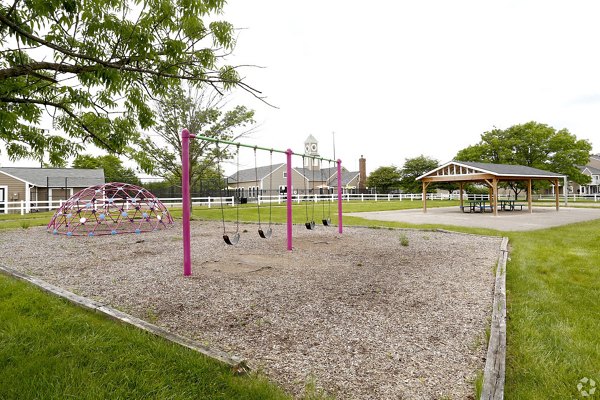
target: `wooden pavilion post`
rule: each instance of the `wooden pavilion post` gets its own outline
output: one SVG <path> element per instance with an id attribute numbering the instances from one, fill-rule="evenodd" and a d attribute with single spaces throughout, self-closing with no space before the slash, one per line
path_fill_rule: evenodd
<path id="1" fill-rule="evenodd" d="M 463 182 L 459 182 L 459 190 L 460 206 L 460 210 L 462 211 L 464 206 L 463 205 L 463 192 L 464 184 Z"/>
<path id="2" fill-rule="evenodd" d="M 532 213 L 532 179 L 530 178 L 527 180 L 528 184 L 527 194 L 528 198 L 528 207 L 529 213 Z"/>
<path id="3" fill-rule="evenodd" d="M 492 183 L 493 203 L 491 201 L 490 204 L 493 208 L 493 215 L 497 217 L 498 195 L 498 180 L 497 178 L 493 178 Z"/>
<path id="4" fill-rule="evenodd" d="M 427 188 L 429 184 L 429 182 L 422 181 L 422 186 L 423 208 L 423 212 L 426 213 L 427 211 Z"/>
<path id="5" fill-rule="evenodd" d="M 555 204 L 556 204 L 556 211 L 559 211 L 559 191 L 558 180 L 556 177 L 554 180 Z"/>

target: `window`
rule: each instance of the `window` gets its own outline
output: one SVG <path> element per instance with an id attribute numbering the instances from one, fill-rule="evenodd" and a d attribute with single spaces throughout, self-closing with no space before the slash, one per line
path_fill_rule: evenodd
<path id="1" fill-rule="evenodd" d="M 283 178 L 287 178 L 287 171 L 283 171 Z"/>

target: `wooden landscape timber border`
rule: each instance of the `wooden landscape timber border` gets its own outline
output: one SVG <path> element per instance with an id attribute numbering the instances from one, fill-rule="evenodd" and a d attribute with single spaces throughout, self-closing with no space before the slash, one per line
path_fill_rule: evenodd
<path id="1" fill-rule="evenodd" d="M 18 279 L 28 282 L 49 293 L 56 296 L 61 297 L 77 305 L 103 314 L 111 318 L 138 328 L 198 352 L 208 357 L 224 363 L 230 366 L 235 374 L 246 374 L 249 370 L 246 361 L 242 359 L 219 350 L 212 349 L 197 342 L 179 335 L 174 334 L 160 327 L 90 299 L 80 296 L 39 279 L 22 273 L 7 267 L 0 265 L 0 272 Z"/>
<path id="2" fill-rule="evenodd" d="M 504 398 L 506 343 L 506 264 L 508 256 L 508 238 L 503 236 L 500 248 L 500 252 L 496 269 L 491 327 L 483 379 L 483 385 L 480 400 L 500 400 Z M 64 298 L 77 305 L 106 315 L 112 318 L 146 331 L 196 351 L 231 366 L 234 373 L 241 374 L 249 371 L 246 361 L 240 358 L 218 350 L 211 349 L 195 341 L 169 332 L 162 328 L 92 300 L 80 296 L 39 279 L 0 265 L 0 272 L 18 279 L 31 283 L 45 291 L 57 296 Z M 428 231 L 456 234 L 486 236 L 467 233 L 456 232 L 440 229 L 395 228 L 400 231 L 405 230 Z"/>
<path id="3" fill-rule="evenodd" d="M 500 253 L 496 271 L 494 295 L 491 328 L 484 372 L 482 393 L 479 400 L 500 400 L 504 398 L 505 369 L 506 353 L 506 264 L 508 256 L 508 238 L 504 237 L 501 244 Z"/>

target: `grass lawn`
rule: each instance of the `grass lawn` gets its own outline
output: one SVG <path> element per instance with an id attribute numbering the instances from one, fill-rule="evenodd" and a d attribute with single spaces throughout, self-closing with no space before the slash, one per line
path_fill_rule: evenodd
<path id="1" fill-rule="evenodd" d="M 0 275 L 0 399 L 130 399 L 134 398 L 171 399 L 288 399 L 283 392 L 260 376 L 238 377 L 233 375 L 228 367 L 192 351 L 137 329 L 108 319 L 100 315 L 80 308 L 22 282 Z"/>
<path id="2" fill-rule="evenodd" d="M 43 212 L 41 213 L 32 213 L 23 215 L 17 214 L 0 214 L 0 229 L 5 229 L 26 228 L 34 226 L 44 226 L 48 224 L 54 212 Z"/>
<path id="3" fill-rule="evenodd" d="M 598 382 L 598 392 L 594 398 L 600 398 L 600 300 L 600 220 L 531 232 L 509 233 L 511 251 L 507 269 L 508 317 L 506 399 L 569 399 L 580 398 L 577 386 L 579 380 L 586 377 Z"/>
<path id="4" fill-rule="evenodd" d="M 222 367 L 201 368 L 194 363 L 207 364 L 203 358 L 191 352 L 69 305 L 61 300 L 50 298 L 25 285 L 0 276 L 0 398 L 15 396 L 12 386 L 21 388 L 25 394 L 18 398 L 66 397 L 62 393 L 81 395 L 81 388 L 89 386 L 96 397 L 124 398 L 135 390 L 139 397 L 166 398 L 284 398 L 283 394 L 267 384 L 260 377 L 240 378 L 231 377 Z M 511 253 L 507 268 L 508 326 L 507 372 L 505 394 L 506 399 L 564 399 L 581 398 L 576 386 L 583 377 L 598 381 L 596 397 L 600 398 L 600 247 L 600 220 L 535 231 L 505 233 L 510 239 Z M 421 201 L 344 202 L 344 212 L 421 208 Z M 369 221 L 349 216 L 343 224 L 388 227 L 444 228 L 464 232 L 494 235 L 504 235 L 498 231 L 470 228 Z M 221 209 L 196 206 L 193 212 L 194 219 L 221 219 Z M 240 221 L 257 221 L 256 204 L 239 207 Z M 47 395 L 37 396 L 18 380 L 33 376 L 31 382 L 39 381 L 38 390 L 48 390 Z M 301 224 L 307 219 L 305 205 L 294 205 L 294 223 Z M 285 222 L 285 206 L 273 206 L 272 221 L 280 223 Z M 225 206 L 224 211 L 229 230 L 233 230 L 237 209 Z M 31 226 L 47 224 L 51 214 L 27 216 Z M 0 226 L 20 227 L 20 216 L 9 218 L 0 218 Z M 428 201 L 429 207 L 458 205 L 453 201 Z M 269 207 L 264 204 L 261 208 L 262 225 L 268 223 Z M 322 204 L 316 204 L 314 218 L 319 223 L 322 217 Z M 336 223 L 336 206 L 332 204 L 331 213 L 332 223 Z M 173 210 L 174 216 L 180 217 L 180 210 Z M 312 218 L 312 203 L 307 211 Z"/>

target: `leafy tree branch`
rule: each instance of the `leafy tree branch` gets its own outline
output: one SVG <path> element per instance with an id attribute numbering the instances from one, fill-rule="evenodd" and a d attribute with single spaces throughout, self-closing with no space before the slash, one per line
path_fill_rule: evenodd
<path id="1" fill-rule="evenodd" d="M 0 52 L 0 138 L 10 159 L 40 156 L 40 143 L 44 143 L 41 154 L 47 153 L 51 159 L 65 159 L 78 153 L 86 140 L 90 139 L 97 147 L 119 154 L 142 138 L 138 132 L 156 125 L 156 112 L 151 106 L 152 100 L 162 98 L 186 82 L 198 89 L 211 88 L 219 93 L 238 87 L 261 99 L 260 92 L 243 81 L 238 72 L 239 67 L 222 63 L 235 46 L 234 28 L 229 22 L 215 20 L 223 10 L 224 0 L 86 0 L 17 0 L 10 3 L 0 2 L 0 43 L 4 49 Z M 63 141 L 40 140 L 50 131 L 41 125 L 44 113 L 51 119 L 55 137 L 63 137 Z"/>

